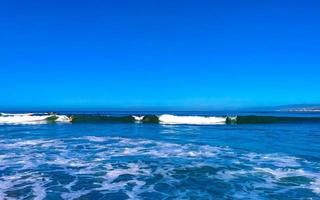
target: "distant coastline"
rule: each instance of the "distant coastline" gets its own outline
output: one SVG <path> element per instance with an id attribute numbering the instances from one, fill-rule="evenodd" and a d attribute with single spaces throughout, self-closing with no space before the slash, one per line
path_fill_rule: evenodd
<path id="1" fill-rule="evenodd" d="M 291 112 L 320 112 L 320 105 L 318 104 L 299 104 L 295 105 L 291 105 L 276 107 L 278 108 L 277 111 L 281 111 L 284 112 L 282 111 Z"/>
<path id="2" fill-rule="evenodd" d="M 320 112 L 320 108 L 299 108 L 295 109 L 290 109 L 286 111 L 290 112 Z M 279 111 L 284 111 L 282 110 L 281 110 Z"/>

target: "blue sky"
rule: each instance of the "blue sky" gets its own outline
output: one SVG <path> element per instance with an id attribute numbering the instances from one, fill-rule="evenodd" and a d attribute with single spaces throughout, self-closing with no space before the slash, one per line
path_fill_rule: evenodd
<path id="1" fill-rule="evenodd" d="M 320 2 L 311 0 L 289 1 L 230 1 L 181 1 L 164 0 L 110 1 L 95 0 L 87 1 L 58 0 L 54 1 L 10 1 L 0 1 L 0 109 L 24 108 L 41 109 L 63 108 L 78 109 L 165 107 L 177 107 L 210 109 L 304 103 L 320 103 Z"/>

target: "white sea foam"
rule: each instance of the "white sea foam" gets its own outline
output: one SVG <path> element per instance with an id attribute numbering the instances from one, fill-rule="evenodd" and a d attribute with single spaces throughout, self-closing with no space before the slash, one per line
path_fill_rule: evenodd
<path id="1" fill-rule="evenodd" d="M 44 187 L 37 182 L 34 184 L 33 191 L 35 195 L 35 196 L 34 200 L 40 200 L 45 199 L 46 195 L 46 192 Z"/>
<path id="2" fill-rule="evenodd" d="M 101 158 L 119 157 L 130 156 L 146 156 L 164 158 L 170 157 L 185 158 L 201 158 L 208 157 L 206 158 L 215 157 L 220 151 L 228 151 L 228 147 L 215 147 L 207 145 L 198 146 L 191 144 L 179 144 L 142 139 L 133 139 L 116 137 L 114 138 L 103 138 L 106 140 L 114 140 L 113 143 L 103 145 L 102 148 L 108 148 L 108 151 L 103 151 L 96 154 Z"/>
<path id="3" fill-rule="evenodd" d="M 58 118 L 54 121 L 59 122 L 71 122 L 72 120 L 72 119 L 65 115 L 56 115 L 57 117 Z"/>
<path id="4" fill-rule="evenodd" d="M 13 199 L 27 199 L 28 195 L 32 195 L 34 200 L 40 200 L 45 199 L 46 195 L 46 193 L 44 185 L 51 182 L 48 178 L 39 176 L 35 173 L 25 171 L 21 172 L 18 171 L 14 174 L 0 177 L 0 199 L 10 200 Z M 29 187 L 25 183 L 30 184 L 32 191 L 29 191 L 33 194 L 23 193 L 21 194 L 20 198 L 15 197 L 11 197 L 5 192 L 13 189 L 16 190 L 25 189 Z"/>
<path id="5" fill-rule="evenodd" d="M 220 124 L 225 124 L 226 122 L 226 118 L 224 117 L 215 117 L 193 116 L 179 116 L 173 115 L 165 114 L 159 116 L 159 120 L 161 124 L 190 124 L 201 125 Z"/>
<path id="6" fill-rule="evenodd" d="M 23 113 L 17 114 L 5 113 L 1 113 L 0 118 L 0 124 L 41 124 L 46 123 L 48 118 L 52 117 L 56 117 L 58 118 L 54 120 L 57 122 L 70 122 L 71 120 L 70 118 L 64 115 L 52 115 L 37 113 Z"/>
<path id="7" fill-rule="evenodd" d="M 50 115 L 39 116 L 25 115 L 19 115 L 13 116 L 9 115 L 11 116 L 0 116 L 0 124 L 36 124 L 45 123 L 45 121 Z"/>
<path id="8" fill-rule="evenodd" d="M 276 168 L 278 169 L 264 168 L 257 167 L 255 168 L 256 172 L 260 172 L 270 174 L 276 179 L 280 179 L 285 177 L 296 176 L 306 176 L 307 174 L 304 170 L 300 169 L 296 170 L 292 169 L 286 169 Z"/>
<path id="9" fill-rule="evenodd" d="M 151 176 L 151 173 L 150 166 L 146 165 L 141 162 L 137 162 L 139 163 L 128 163 L 124 166 L 113 166 L 109 164 L 106 165 L 107 172 L 105 176 L 105 181 L 96 190 L 101 191 L 99 190 L 106 191 L 104 190 L 111 191 L 121 191 L 129 185 L 133 186 L 131 190 L 126 190 L 124 191 L 127 196 L 131 199 L 140 199 L 137 195 L 150 189 L 147 188 L 143 189 L 142 188 L 146 183 L 146 182 L 142 180 L 138 180 L 137 177 L 150 176 Z M 134 178 L 126 180 L 116 181 L 114 181 L 118 178 L 122 175 L 130 175 Z"/>
<path id="10" fill-rule="evenodd" d="M 265 154 L 263 155 L 255 153 L 247 153 L 249 154 L 242 155 L 240 158 L 256 163 L 267 163 L 265 162 L 271 163 L 275 166 L 282 167 L 296 167 L 300 166 L 299 159 L 295 157 L 283 155 L 275 154 Z"/>
<path id="11" fill-rule="evenodd" d="M 136 120 L 134 121 L 138 121 L 138 122 L 143 120 L 144 116 L 131 116 Z"/>
<path id="12" fill-rule="evenodd" d="M 90 136 L 86 136 L 83 138 L 93 142 L 103 142 L 107 140 L 108 139 L 104 137 Z"/>
<path id="13" fill-rule="evenodd" d="M 13 140 L 10 142 L 8 143 L 7 141 L 6 143 L 0 142 L 0 147 L 3 148 L 19 148 L 29 146 L 37 146 L 50 147 L 55 146 L 60 144 L 62 143 L 56 140 L 46 140 L 40 139 L 26 140 L 22 140 L 18 139 L 20 140 Z"/>
<path id="14" fill-rule="evenodd" d="M 41 114 L 39 113 L 0 113 L 0 116 L 30 116 L 36 114 Z"/>
<path id="15" fill-rule="evenodd" d="M 89 190 L 81 190 L 77 191 L 72 191 L 66 192 L 61 194 L 61 198 L 63 198 L 65 200 L 73 200 L 78 198 L 89 193 L 91 191 Z"/>
<path id="16" fill-rule="evenodd" d="M 320 177 L 319 177 L 313 182 L 312 183 L 310 187 L 315 193 L 320 194 Z"/>
<path id="17" fill-rule="evenodd" d="M 14 186 L 13 182 L 6 180 L 0 180 L 0 199 L 6 199 L 7 194 L 6 196 L 5 191 L 9 190 L 9 189 L 14 187 Z"/>
<path id="18" fill-rule="evenodd" d="M 175 186 L 186 184 L 189 177 L 196 176 L 209 182 L 215 179 L 223 181 L 229 188 L 227 196 L 241 199 L 247 195 L 249 199 L 263 199 L 263 189 L 271 190 L 275 194 L 284 193 L 299 188 L 305 188 L 316 195 L 320 194 L 320 175 L 317 168 L 312 165 L 306 165 L 302 158 L 291 157 L 286 155 L 274 154 L 263 154 L 239 151 L 231 148 L 197 144 L 193 143 L 185 144 L 155 140 L 119 137 L 100 137 L 91 135 L 71 138 L 27 140 L 13 139 L 0 140 L 0 149 L 3 149 L 4 145 L 10 150 L 8 155 L 0 155 L 0 166 L 14 167 L 14 174 L 0 176 L 0 199 L 10 199 L 10 190 L 30 187 L 30 193 L 21 194 L 18 199 L 31 198 L 43 199 L 56 189 L 60 192 L 61 198 L 68 200 L 76 199 L 90 193 L 124 192 L 131 199 L 139 199 L 141 193 L 158 192 L 157 184 L 166 184 L 177 188 L 173 191 L 160 191 L 162 195 L 169 197 L 173 194 L 177 197 L 187 197 L 191 193 L 200 198 L 210 197 L 208 193 L 197 190 L 197 186 L 189 188 L 181 188 Z M 297 181 L 296 185 L 290 186 L 283 184 L 284 178 L 303 177 L 307 180 L 301 183 Z M 41 163 L 45 163 L 50 170 L 38 171 Z M 55 175 L 63 172 L 69 176 L 60 177 Z M 205 166 L 215 170 L 206 172 Z M 69 177 L 68 182 L 64 180 Z"/>
<path id="19" fill-rule="evenodd" d="M 75 158 L 67 158 L 61 157 L 57 157 L 52 161 L 47 161 L 48 164 L 64 166 L 75 167 L 86 167 L 91 165 L 90 163 L 82 161 L 81 159 Z"/>
<path id="20" fill-rule="evenodd" d="M 109 182 L 111 182 L 113 181 L 121 175 L 127 174 L 131 175 L 146 174 L 150 174 L 150 172 L 149 170 L 145 170 L 143 169 L 143 165 L 138 163 L 129 163 L 125 168 L 109 169 L 107 172 L 106 177 Z"/>

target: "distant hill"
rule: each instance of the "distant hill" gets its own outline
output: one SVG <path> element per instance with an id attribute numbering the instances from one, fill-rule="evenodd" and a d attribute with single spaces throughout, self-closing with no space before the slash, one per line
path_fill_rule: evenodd
<path id="1" fill-rule="evenodd" d="M 248 108 L 244 109 L 246 110 L 261 111 L 280 111 L 297 112 L 320 112 L 320 104 L 293 104 L 289 105 L 273 106 L 260 107 Z"/>
<path id="2" fill-rule="evenodd" d="M 286 105 L 274 107 L 276 111 L 277 110 L 281 111 L 298 112 L 320 112 L 320 104 L 295 104 L 293 105 Z"/>

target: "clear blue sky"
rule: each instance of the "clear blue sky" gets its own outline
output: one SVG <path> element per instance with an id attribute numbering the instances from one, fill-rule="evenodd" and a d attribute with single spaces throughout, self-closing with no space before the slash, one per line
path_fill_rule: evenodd
<path id="1" fill-rule="evenodd" d="M 93 108 L 161 107 L 220 108 L 255 106 L 301 103 L 320 103 L 320 1 L 315 0 L 263 1 L 245 1 L 161 0 L 129 1 L 121 0 L 93 0 L 87 1 L 77 0 L 29 1 L 5 0 L 0 2 L 0 109 L 23 108 L 68 108 L 72 109 Z"/>

